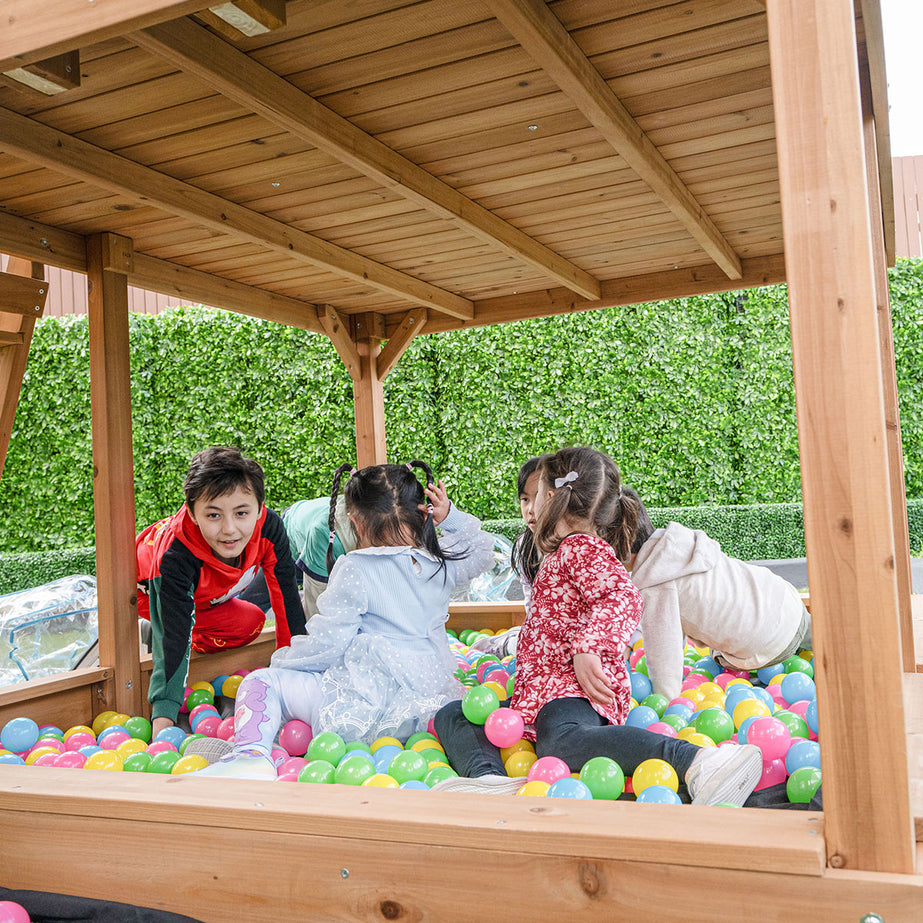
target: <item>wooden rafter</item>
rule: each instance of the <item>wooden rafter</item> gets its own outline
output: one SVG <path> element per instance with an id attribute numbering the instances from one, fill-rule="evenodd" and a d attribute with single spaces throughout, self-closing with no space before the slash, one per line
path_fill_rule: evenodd
<path id="1" fill-rule="evenodd" d="M 548 74 L 638 175 L 662 200 L 683 226 L 730 278 L 741 279 L 741 267 L 739 257 L 678 176 L 543 0 L 488 0 L 488 6 L 537 64 Z"/>
<path id="2" fill-rule="evenodd" d="M 0 136 L 5 150 L 93 184 L 129 197 L 145 205 L 158 207 L 208 228 L 252 242 L 374 288 L 457 317 L 472 317 L 474 305 L 468 300 L 229 201 L 6 109 L 0 109 Z"/>
<path id="3" fill-rule="evenodd" d="M 187 19 L 157 25 L 129 37 L 139 45 L 161 56 L 253 112 L 323 150 L 367 176 L 489 244 L 534 267 L 553 280 L 588 299 L 599 298 L 598 280 L 346 120 L 244 53 Z"/>
<path id="4" fill-rule="evenodd" d="M 324 330 L 344 364 L 351 377 L 355 380 L 360 375 L 360 359 L 356 344 L 350 336 L 348 322 L 344 320 L 331 305 L 319 305 L 318 310 L 318 318 Z"/>
<path id="5" fill-rule="evenodd" d="M 379 376 L 382 381 L 394 367 L 414 337 L 423 332 L 427 323 L 427 312 L 425 308 L 417 308 L 407 313 L 390 336 L 379 354 L 377 367 Z"/>

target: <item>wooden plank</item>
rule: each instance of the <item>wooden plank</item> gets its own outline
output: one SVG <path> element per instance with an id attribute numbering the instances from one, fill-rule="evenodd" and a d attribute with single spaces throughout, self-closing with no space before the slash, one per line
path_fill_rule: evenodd
<path id="1" fill-rule="evenodd" d="M 201 0 L 96 0 L 92 4 L 82 0 L 55 0 L 54 16 L 37 16 L 32 0 L 4 0 L 3 15 L 4 28 L 0 36 L 0 72 L 56 55 L 157 23 L 195 12 L 201 8 Z"/>
<path id="2" fill-rule="evenodd" d="M 901 685 L 901 666 L 892 510 L 889 500 L 889 479 L 872 243 L 851 0 L 777 0 L 767 6 L 783 207 L 809 574 L 814 625 L 828 860 L 833 867 L 912 874 L 916 857 L 910 811 Z M 876 698 L 854 695 L 855 687 L 868 688 L 875 683 Z M 872 790 L 862 782 L 873 772 L 881 783 Z M 836 718 L 849 710 L 849 729 Z"/>
<path id="3" fill-rule="evenodd" d="M 338 274 L 455 316 L 469 317 L 473 308 L 468 300 L 364 258 L 305 233 L 104 150 L 4 109 L 0 109 L 0 131 L 5 137 L 4 146 L 30 159 L 84 180 L 92 184 L 127 196 L 146 205 L 152 205 L 200 224 L 268 247 L 276 251 L 329 269 Z"/>
<path id="4" fill-rule="evenodd" d="M 359 358 L 359 375 L 353 378 L 353 391 L 356 437 L 356 466 L 360 468 L 370 465 L 386 464 L 387 460 L 383 383 L 378 371 L 377 360 L 380 349 L 380 340 L 372 337 L 364 337 L 356 342 Z"/>
<path id="5" fill-rule="evenodd" d="M 401 356 L 415 336 L 424 332 L 427 321 L 427 312 L 425 308 L 418 308 L 407 313 L 387 340 L 378 357 L 378 368 L 379 376 L 383 380 L 398 362 Z"/>
<path id="6" fill-rule="evenodd" d="M 131 37 L 141 45 L 165 57 L 250 110 L 325 151 L 369 177 L 511 255 L 540 269 L 548 277 L 588 298 L 599 297 L 598 283 L 590 276 L 413 163 L 247 56 L 185 19 L 146 30 Z"/>
<path id="7" fill-rule="evenodd" d="M 94 477 L 94 498 L 99 626 L 99 659 L 101 666 L 113 668 L 113 693 L 116 709 L 130 715 L 141 715 L 141 690 L 138 654 L 137 570 L 135 556 L 135 518 L 128 315 L 127 268 L 131 261 L 131 241 L 111 235 L 94 235 L 87 240 L 89 302 L 88 306 Z"/>
<path id="8" fill-rule="evenodd" d="M 13 718 L 24 716 L 30 717 L 40 725 L 47 724 L 55 725 L 64 730 L 79 724 L 86 724 L 95 714 L 105 709 L 99 705 L 105 701 L 106 689 L 111 683 L 113 672 L 111 668 L 91 668 L 76 670 L 54 677 L 5 686 L 0 689 L 0 727 Z"/>
<path id="9" fill-rule="evenodd" d="M 906 258 L 909 253 L 909 239 L 907 223 L 907 202 L 905 197 L 904 176 L 902 165 L 903 158 L 892 158 L 892 172 L 894 187 L 895 219 L 895 252 L 897 258 Z"/>
<path id="10" fill-rule="evenodd" d="M 320 305 L 318 309 L 318 318 L 324 331 L 328 336 L 354 382 L 360 377 L 360 358 L 356 344 L 351 338 L 349 332 L 349 324 L 344 321 L 333 307 L 329 305 Z"/>

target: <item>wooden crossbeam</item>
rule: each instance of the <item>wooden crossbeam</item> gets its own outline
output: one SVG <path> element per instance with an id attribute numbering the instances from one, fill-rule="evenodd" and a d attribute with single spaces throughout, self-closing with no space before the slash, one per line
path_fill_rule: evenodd
<path id="1" fill-rule="evenodd" d="M 661 199 L 683 226 L 730 278 L 741 279 L 741 266 L 739 257 L 678 176 L 543 0 L 488 0 L 487 5 L 531 57 L 555 82 L 623 158 L 628 165 Z"/>
<path id="2" fill-rule="evenodd" d="M 318 318 L 324 331 L 328 336 L 350 375 L 354 381 L 360 373 L 360 363 L 359 356 L 355 342 L 350 338 L 349 326 L 331 305 L 320 305 L 317 310 Z"/>
<path id="3" fill-rule="evenodd" d="M 26 86 L 36 91 L 50 96 L 79 87 L 81 83 L 79 50 L 75 50 L 6 71 L 4 76 L 22 86 Z"/>
<path id="4" fill-rule="evenodd" d="M 471 317 L 474 309 L 471 301 L 268 217 L 6 109 L 0 109 L 0 133 L 6 151 L 130 198 L 144 205 L 157 207 L 206 227 L 259 245 L 407 300 L 456 317 Z"/>
<path id="5" fill-rule="evenodd" d="M 425 308 L 418 308 L 407 313 L 387 340 L 378 357 L 378 376 L 383 380 L 394 367 L 409 345 L 413 338 L 423 332 L 428 320 L 428 315 Z"/>
<path id="6" fill-rule="evenodd" d="M 242 38 L 263 34 L 282 27 L 286 22 L 286 0 L 231 0 L 233 1 L 214 4 L 196 14 L 197 18 L 231 40 L 236 41 Z"/>
<path id="7" fill-rule="evenodd" d="M 538 269 L 544 275 L 586 298 L 599 298 L 599 283 L 592 276 L 349 122 L 252 58 L 187 19 L 157 25 L 128 37 L 143 47 L 163 57 L 251 111 L 312 144 L 369 177 L 487 243 Z"/>

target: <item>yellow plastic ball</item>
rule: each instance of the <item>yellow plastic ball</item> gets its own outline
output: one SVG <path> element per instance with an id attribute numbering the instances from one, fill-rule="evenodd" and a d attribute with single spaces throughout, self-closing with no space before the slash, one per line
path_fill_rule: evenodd
<path id="1" fill-rule="evenodd" d="M 131 754 L 145 750 L 147 745 L 143 740 L 137 738 L 133 738 L 125 741 L 115 748 L 115 752 L 124 762 Z"/>
<path id="2" fill-rule="evenodd" d="M 447 761 L 439 760 L 433 760 L 428 763 L 428 769 L 432 769 L 438 767 L 447 767 L 451 768 L 449 763 Z"/>
<path id="3" fill-rule="evenodd" d="M 106 722 L 105 727 L 109 727 L 115 725 L 120 725 L 124 726 L 125 722 L 129 720 L 131 716 L 123 713 L 114 713 Z"/>
<path id="4" fill-rule="evenodd" d="M 550 783 L 542 780 L 533 780 L 527 782 L 520 788 L 516 794 L 522 796 L 545 797 L 550 787 Z"/>
<path id="5" fill-rule="evenodd" d="M 676 771 L 670 764 L 663 760 L 655 758 L 642 761 L 635 769 L 632 775 L 632 784 L 635 795 L 639 794 L 645 789 L 655 784 L 664 785 L 676 792 L 679 786 L 679 780 Z"/>
<path id="6" fill-rule="evenodd" d="M 74 734 L 79 733 L 87 733 L 97 736 L 96 734 L 90 726 L 83 725 L 73 726 L 63 733 L 65 741 Z"/>
<path id="7" fill-rule="evenodd" d="M 108 724 L 109 720 L 117 714 L 115 711 L 110 710 L 108 711 L 103 711 L 93 719 L 92 725 L 90 730 L 96 737 Z M 83 725 L 80 729 L 85 729 Z"/>
<path id="8" fill-rule="evenodd" d="M 206 690 L 214 696 L 215 692 L 214 688 L 212 684 L 206 681 L 198 681 L 191 686 L 192 690 L 202 689 Z"/>
<path id="9" fill-rule="evenodd" d="M 710 681 L 706 681 L 698 685 L 697 689 L 704 693 L 707 697 L 714 696 L 724 697 L 724 690 L 716 683 Z"/>
<path id="10" fill-rule="evenodd" d="M 806 649 L 798 652 L 798 656 L 807 661 L 810 662 L 814 659 L 814 652 Z"/>
<path id="11" fill-rule="evenodd" d="M 373 754 L 382 747 L 386 745 L 394 745 L 403 748 L 403 744 L 397 738 L 388 736 L 380 737 L 371 743 L 370 748 Z"/>
<path id="12" fill-rule="evenodd" d="M 711 654 L 711 649 L 706 645 L 694 643 L 692 645 L 696 652 L 703 656 L 707 656 Z"/>
<path id="13" fill-rule="evenodd" d="M 534 754 L 535 750 L 534 745 L 531 741 L 522 738 L 510 746 L 500 750 L 501 759 L 505 765 L 507 761 L 514 753 L 521 752 L 530 752 Z"/>
<path id="14" fill-rule="evenodd" d="M 639 704 L 635 698 L 631 696 L 629 703 L 629 710 L 633 709 L 634 708 Z"/>
<path id="15" fill-rule="evenodd" d="M 48 753 L 52 753 L 56 754 L 60 752 L 56 748 L 43 746 L 32 750 L 24 759 L 25 765 L 31 765 L 42 756 Z"/>
<path id="16" fill-rule="evenodd" d="M 727 682 L 725 689 L 727 693 L 727 689 L 735 685 L 744 685 L 752 688 L 752 683 L 748 680 L 741 677 L 737 677 Z"/>
<path id="17" fill-rule="evenodd" d="M 701 711 L 710 708 L 717 708 L 723 710 L 725 701 L 724 696 L 706 696 L 696 708 L 695 711 Z"/>
<path id="18" fill-rule="evenodd" d="M 707 735 L 697 731 L 693 731 L 689 736 L 685 738 L 688 742 L 700 747 L 716 747 L 717 745 L 714 740 Z"/>
<path id="19" fill-rule="evenodd" d="M 744 699 L 737 704 L 733 710 L 733 719 L 735 728 L 739 729 L 741 725 L 747 718 L 755 716 L 771 716 L 771 710 L 763 701 L 751 699 Z"/>
<path id="20" fill-rule="evenodd" d="M 422 739 L 411 745 L 410 750 L 418 752 L 429 749 L 436 749 L 445 752 L 444 747 L 438 741 L 431 739 Z M 373 752 L 376 749 L 374 743 L 372 746 Z"/>
<path id="21" fill-rule="evenodd" d="M 207 760 L 199 754 L 191 755 L 182 756 L 175 762 L 170 772 L 177 775 L 195 772 L 204 768 L 209 765 Z"/>
<path id="22" fill-rule="evenodd" d="M 526 751 L 519 751 L 512 754 L 505 762 L 505 768 L 508 776 L 513 777 L 526 777 L 530 767 L 538 758 L 534 752 Z"/>
<path id="23" fill-rule="evenodd" d="M 788 674 L 781 673 L 772 677 L 767 685 L 779 685 L 786 676 Z"/>
<path id="24" fill-rule="evenodd" d="M 683 693 L 684 697 L 692 701 L 694 705 L 700 705 L 707 697 L 707 693 L 698 686 Z"/>
<path id="25" fill-rule="evenodd" d="M 487 628 L 479 629 L 479 633 L 486 636 L 494 636 L 496 631 Z"/>
<path id="26" fill-rule="evenodd" d="M 234 674 L 225 679 L 222 688 L 222 695 L 231 698 L 235 698 L 237 694 L 240 685 L 243 681 L 244 677 Z"/>
<path id="27" fill-rule="evenodd" d="M 103 750 L 92 754 L 88 757 L 84 766 L 85 769 L 116 771 L 123 771 L 123 762 L 115 751 Z"/>
<path id="28" fill-rule="evenodd" d="M 482 684 L 485 687 L 492 689 L 497 695 L 499 700 L 503 701 L 507 699 L 508 695 L 505 687 L 494 681 L 488 681 Z"/>
<path id="29" fill-rule="evenodd" d="M 687 725 L 677 731 L 677 739 L 688 741 L 690 735 L 696 733 L 695 728 L 691 725 Z"/>
<path id="30" fill-rule="evenodd" d="M 639 637 L 632 645 L 632 651 L 637 650 L 643 646 L 643 637 Z"/>
<path id="31" fill-rule="evenodd" d="M 362 786 L 370 787 L 391 788 L 395 789 L 399 787 L 398 781 L 388 774 L 376 773 L 362 782 Z"/>

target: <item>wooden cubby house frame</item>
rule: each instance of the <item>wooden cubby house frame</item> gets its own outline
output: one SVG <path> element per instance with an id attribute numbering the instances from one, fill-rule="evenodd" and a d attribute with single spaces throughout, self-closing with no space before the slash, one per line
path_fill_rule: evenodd
<path id="1" fill-rule="evenodd" d="M 44 301 L 43 264 L 88 274 L 100 641 L 100 666 L 0 691 L 0 724 L 20 713 L 68 727 L 108 708 L 141 714 L 149 664 L 139 663 L 135 611 L 134 510 L 127 305 L 128 284 L 328 334 L 353 379 L 359 464 L 385 460 L 383 379 L 415 335 L 786 281 L 789 289 L 806 535 L 823 747 L 824 813 L 693 808 L 391 791 L 0 766 L 0 885 L 111 899 L 186 913 L 203 921 L 292 919 L 511 920 L 709 920 L 728 914 L 763 920 L 808 918 L 822 908 L 833 919 L 856 920 L 873 910 L 886 921 L 923 919 L 923 884 L 918 861 L 923 793 L 923 675 L 917 672 L 900 436 L 886 269 L 893 260 L 893 218 L 885 75 L 879 0 L 235 0 L 206 7 L 211 0 L 0 0 L 0 250 L 15 257 L 0 282 L 0 457 L 5 457 L 32 325 Z M 265 663 L 270 640 L 192 663 L 193 679 Z M 516 618 L 513 605 L 453 615 L 477 626 Z"/>

